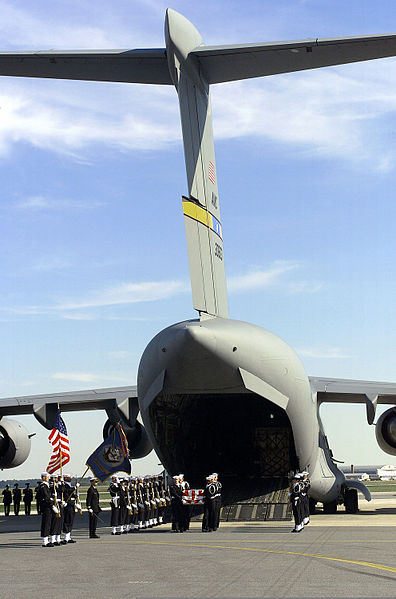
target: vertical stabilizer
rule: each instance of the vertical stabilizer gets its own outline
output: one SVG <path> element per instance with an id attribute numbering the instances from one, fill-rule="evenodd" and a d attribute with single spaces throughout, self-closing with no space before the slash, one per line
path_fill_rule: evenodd
<path id="1" fill-rule="evenodd" d="M 168 63 L 172 79 L 178 92 L 182 127 L 189 196 L 183 198 L 183 210 L 185 222 L 194 308 L 200 312 L 215 316 L 228 317 L 228 307 L 218 189 L 213 137 L 211 108 L 209 87 L 190 53 L 195 48 L 202 45 L 202 38 L 194 26 L 184 17 L 175 11 L 168 9 L 166 17 L 165 30 Z"/>

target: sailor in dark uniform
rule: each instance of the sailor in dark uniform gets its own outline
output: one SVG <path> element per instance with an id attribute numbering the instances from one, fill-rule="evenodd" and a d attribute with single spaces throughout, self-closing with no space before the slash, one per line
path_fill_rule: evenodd
<path id="1" fill-rule="evenodd" d="M 5 488 L 2 492 L 3 498 L 4 510 L 5 516 L 9 516 L 10 514 L 10 507 L 12 503 L 12 493 L 10 489 L 8 483 Z"/>
<path id="2" fill-rule="evenodd" d="M 14 513 L 17 517 L 19 514 L 20 506 L 22 494 L 20 489 L 18 483 L 16 483 L 15 482 L 13 492 L 12 490 L 14 509 Z"/>
<path id="3" fill-rule="evenodd" d="M 184 532 L 184 519 L 182 499 L 183 490 L 179 479 L 179 475 L 175 475 L 177 476 L 173 476 L 173 483 L 170 487 L 170 491 L 172 514 L 172 532 Z"/>
<path id="4" fill-rule="evenodd" d="M 183 531 L 187 531 L 189 530 L 191 515 L 191 506 L 190 504 L 186 502 L 187 503 L 183 503 L 182 509 L 183 515 Z M 190 490 L 190 486 L 188 482 L 184 480 L 184 474 L 179 474 L 179 479 L 183 492 Z"/>
<path id="5" fill-rule="evenodd" d="M 76 483 L 76 486 L 72 486 L 71 482 L 72 478 L 70 474 L 64 474 L 63 499 L 63 527 L 64 539 L 60 542 L 63 544 L 77 542 L 71 538 L 71 534 L 75 516 L 75 510 L 77 509 L 82 514 L 81 506 L 79 503 L 77 495 L 77 491 L 79 483 Z"/>
<path id="6" fill-rule="evenodd" d="M 62 501 L 62 483 L 58 480 L 59 476 L 53 473 L 50 477 L 50 486 L 49 486 L 51 494 L 53 506 L 50 529 L 51 543 L 55 546 L 60 546 L 61 544 L 62 516 L 63 512 Z"/>
<path id="7" fill-rule="evenodd" d="M 297 473 L 294 476 L 292 480 L 289 493 L 289 497 L 292 508 L 294 518 L 295 522 L 295 526 L 292 532 L 297 533 L 302 531 L 304 527 L 302 520 L 302 511 L 301 507 L 302 503 L 301 496 L 302 487 L 301 480 L 301 475 Z"/>
<path id="8" fill-rule="evenodd" d="M 120 500 L 120 518 L 119 522 L 120 528 L 120 534 L 127 534 L 128 530 L 129 519 L 129 515 L 127 495 L 127 480 L 124 478 L 120 480 L 119 490 Z"/>
<path id="9" fill-rule="evenodd" d="M 222 501 L 222 485 L 218 478 L 218 473 L 213 473 L 212 475 L 213 479 L 213 483 L 216 487 L 216 491 L 214 501 L 214 532 L 218 529 L 220 522 L 220 516 Z"/>
<path id="10" fill-rule="evenodd" d="M 49 539 L 53 510 L 56 509 L 54 505 L 49 485 L 49 475 L 47 472 L 43 472 L 41 476 L 41 481 L 38 486 L 37 493 L 37 498 L 40 508 L 40 512 L 42 517 L 41 522 L 41 527 L 42 547 L 54 547 L 52 540 Z"/>
<path id="11" fill-rule="evenodd" d="M 131 475 L 129 482 L 128 496 L 131 509 L 129 528 L 128 532 L 132 533 L 139 530 L 138 525 L 138 509 L 137 486 L 137 479 Z"/>
<path id="12" fill-rule="evenodd" d="M 211 532 L 215 530 L 215 498 L 217 490 L 217 487 L 214 483 L 213 474 L 206 477 L 206 485 L 204 491 L 204 512 L 202 524 L 202 532 Z"/>
<path id="13" fill-rule="evenodd" d="M 138 477 L 138 482 L 136 488 L 136 492 L 138 504 L 138 530 L 142 530 L 145 526 L 144 524 L 145 520 L 145 498 L 144 477 Z"/>
<path id="14" fill-rule="evenodd" d="M 308 525 L 310 521 L 309 498 L 309 493 L 311 485 L 309 478 L 309 472 L 304 470 L 301 474 L 302 476 L 301 483 L 303 487 L 302 490 L 302 498 L 303 500 L 302 505 L 303 519 L 302 521 L 304 526 Z"/>
<path id="15" fill-rule="evenodd" d="M 98 518 L 98 514 L 102 511 L 99 504 L 99 494 L 97 488 L 98 479 L 94 478 L 90 478 L 90 486 L 88 489 L 86 499 L 86 506 L 88 510 L 89 514 L 89 538 L 101 538 L 96 533 L 97 522 Z"/>
<path id="16" fill-rule="evenodd" d="M 111 510 L 111 519 L 112 535 L 118 535 L 122 534 L 117 529 L 120 524 L 120 485 L 118 477 L 116 475 L 112 475 L 112 481 L 108 489 L 110 493 L 111 498 L 110 502 Z"/>
<path id="17" fill-rule="evenodd" d="M 23 490 L 23 496 L 25 515 L 30 515 L 31 513 L 31 506 L 33 499 L 33 492 L 31 488 L 30 489 L 30 484 L 31 483 L 27 482 L 24 489 Z"/>

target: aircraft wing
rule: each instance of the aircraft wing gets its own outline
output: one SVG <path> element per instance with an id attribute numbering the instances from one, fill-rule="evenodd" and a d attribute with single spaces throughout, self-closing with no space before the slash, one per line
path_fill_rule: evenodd
<path id="1" fill-rule="evenodd" d="M 128 398 L 137 398 L 137 386 L 84 390 L 80 391 L 15 397 L 0 399 L 0 417 L 5 416 L 23 414 L 38 414 L 42 408 L 49 405 L 59 406 L 62 412 L 90 410 L 112 408 L 115 402 L 119 403 Z"/>
<path id="2" fill-rule="evenodd" d="M 14 53 L 0 52 L 0 75 L 9 76 L 50 78 L 80 80 L 85 80 L 172 85 L 166 57 L 165 48 L 158 49 L 128 50 L 122 50 L 59 51 L 19 52 Z"/>
<path id="3" fill-rule="evenodd" d="M 209 84 L 277 74 L 375 59 L 396 56 L 396 34 L 383 34 L 358 37 L 311 39 L 270 43 L 198 47 L 191 53 L 199 63 L 205 77 Z"/>
<path id="4" fill-rule="evenodd" d="M 340 379 L 316 377 L 309 377 L 310 384 L 313 394 L 316 394 L 319 406 L 323 402 L 354 403 L 361 403 L 366 404 L 366 408 L 367 420 L 369 424 L 373 424 L 377 404 L 396 404 L 396 383 L 379 382 L 359 380 Z"/>

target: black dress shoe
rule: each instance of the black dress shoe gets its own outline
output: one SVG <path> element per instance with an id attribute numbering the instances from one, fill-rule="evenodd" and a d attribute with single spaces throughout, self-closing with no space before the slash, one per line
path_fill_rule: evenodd
<path id="1" fill-rule="evenodd" d="M 96 539 L 100 538 L 100 536 L 95 534 L 94 535 L 90 535 L 89 539 L 90 538 L 94 538 Z"/>
<path id="2" fill-rule="evenodd" d="M 47 543 L 45 546 L 43 543 L 42 547 L 51 547 L 55 546 L 51 543 Z"/>
<path id="3" fill-rule="evenodd" d="M 129 531 L 126 530 L 122 531 L 122 534 L 128 534 L 128 532 Z"/>
<path id="4" fill-rule="evenodd" d="M 69 543 L 76 543 L 76 541 L 72 539 L 70 539 L 66 542 Z"/>
<path id="5" fill-rule="evenodd" d="M 119 531 L 118 531 L 114 534 L 116 535 L 120 535 L 123 534 Z"/>
<path id="6" fill-rule="evenodd" d="M 66 540 L 62 540 L 60 543 L 63 545 L 67 544 L 67 541 Z"/>
<path id="7" fill-rule="evenodd" d="M 61 546 L 61 543 L 60 542 L 56 542 L 52 545 L 57 546 Z"/>

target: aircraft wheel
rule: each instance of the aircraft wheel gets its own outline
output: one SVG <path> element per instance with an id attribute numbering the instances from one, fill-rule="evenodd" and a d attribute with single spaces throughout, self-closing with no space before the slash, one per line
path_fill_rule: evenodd
<path id="1" fill-rule="evenodd" d="M 315 499 L 309 498 L 309 511 L 310 515 L 316 514 L 316 505 L 317 503 Z"/>
<path id="2" fill-rule="evenodd" d="M 331 501 L 333 502 L 324 503 L 323 506 L 323 512 L 329 514 L 333 514 L 337 512 L 337 501 Z"/>
<path id="3" fill-rule="evenodd" d="M 345 490 L 344 501 L 345 509 L 346 513 L 350 513 L 353 514 L 358 512 L 358 494 L 356 489 L 347 489 Z"/>

